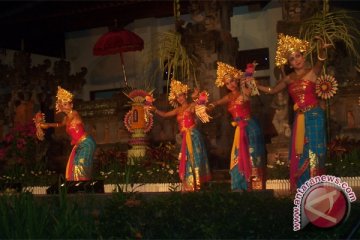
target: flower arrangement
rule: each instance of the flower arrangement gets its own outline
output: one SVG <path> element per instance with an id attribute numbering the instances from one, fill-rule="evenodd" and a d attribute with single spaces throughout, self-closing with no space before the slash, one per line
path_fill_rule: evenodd
<path id="1" fill-rule="evenodd" d="M 22 183 L 23 186 L 28 185 L 48 185 L 59 176 L 54 171 L 46 170 L 46 165 L 43 160 L 47 150 L 48 144 L 42 142 L 38 142 L 36 138 L 36 126 L 32 123 L 22 125 L 18 125 L 11 129 L 9 133 L 5 137 L 0 148 L 0 161 L 3 161 L 0 173 L 0 184 L 7 183 Z"/>
<path id="2" fill-rule="evenodd" d="M 146 133 L 150 131 L 153 125 L 153 116 L 150 110 L 155 99 L 153 97 L 152 90 L 149 92 L 140 89 L 136 89 L 128 93 L 123 92 L 131 101 L 132 108 L 125 116 L 124 120 L 124 124 L 127 129 L 130 133 L 134 133 L 136 129 L 142 129 Z"/>
<path id="3" fill-rule="evenodd" d="M 2 148 L 0 148 L 0 161 L 2 160 L 7 162 L 7 164 L 25 164 L 35 160 L 36 152 L 36 129 L 34 124 L 30 123 L 25 125 L 18 125 L 11 129 L 9 133 L 5 137 L 4 143 Z"/>

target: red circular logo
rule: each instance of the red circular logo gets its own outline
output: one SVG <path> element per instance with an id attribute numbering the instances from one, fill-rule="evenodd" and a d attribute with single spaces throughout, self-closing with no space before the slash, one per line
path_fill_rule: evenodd
<path id="1" fill-rule="evenodd" d="M 347 200 L 343 192 L 339 189 L 333 186 L 319 184 L 310 189 L 309 193 L 306 197 L 304 203 L 304 208 L 305 214 L 308 220 L 313 224 L 318 227 L 325 228 L 329 228 L 334 226 L 340 223 L 346 216 L 349 209 L 348 208 Z"/>

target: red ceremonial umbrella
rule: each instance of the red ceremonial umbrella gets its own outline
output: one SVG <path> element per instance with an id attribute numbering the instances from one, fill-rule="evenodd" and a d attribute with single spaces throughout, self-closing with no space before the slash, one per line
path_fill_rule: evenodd
<path id="1" fill-rule="evenodd" d="M 116 54 L 120 54 L 121 61 L 124 78 L 126 86 L 128 86 L 125 70 L 123 57 L 122 53 L 132 51 L 141 51 L 144 47 L 144 41 L 136 34 L 130 31 L 123 29 L 119 30 L 111 31 L 101 36 L 97 41 L 93 49 L 93 54 L 96 56 L 102 56 Z"/>

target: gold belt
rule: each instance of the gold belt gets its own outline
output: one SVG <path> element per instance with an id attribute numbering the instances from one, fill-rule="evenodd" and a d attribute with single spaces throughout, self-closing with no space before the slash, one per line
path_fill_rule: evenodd
<path id="1" fill-rule="evenodd" d="M 313 105 L 309 105 L 303 108 L 300 108 L 296 110 L 296 111 L 300 113 L 304 113 L 312 109 L 317 107 L 319 105 L 317 104 L 311 104 Z"/>
<path id="2" fill-rule="evenodd" d="M 193 129 L 195 126 L 195 124 L 191 125 L 193 126 L 187 127 L 182 127 L 181 132 L 182 132 Z"/>

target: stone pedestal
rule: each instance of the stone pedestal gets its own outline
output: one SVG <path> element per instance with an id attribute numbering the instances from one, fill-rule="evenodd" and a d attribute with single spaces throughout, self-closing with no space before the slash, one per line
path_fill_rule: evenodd
<path id="1" fill-rule="evenodd" d="M 289 158 L 289 152 L 290 138 L 289 138 L 285 136 L 277 136 L 271 139 L 271 144 L 267 144 L 266 146 L 267 150 L 267 164 L 270 165 L 274 165 L 279 161 L 288 164 Z"/>

